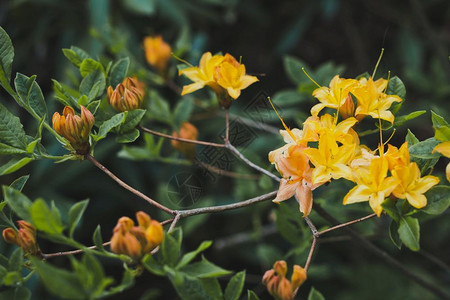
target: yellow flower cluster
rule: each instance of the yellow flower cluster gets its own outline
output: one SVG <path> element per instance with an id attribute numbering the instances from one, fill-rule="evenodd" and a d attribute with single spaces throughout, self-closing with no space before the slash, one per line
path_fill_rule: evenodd
<path id="1" fill-rule="evenodd" d="M 343 178 L 355 182 L 356 186 L 348 192 L 344 199 L 343 204 L 367 201 L 375 213 L 380 216 L 384 199 L 390 196 L 407 200 L 414 208 L 422 208 L 428 203 L 424 193 L 440 181 L 436 176 L 421 177 L 418 165 L 410 160 L 407 142 L 399 148 L 387 144 L 388 150 L 385 154 L 382 140 L 377 150 L 371 151 L 367 146 L 360 144 L 359 137 L 353 127 L 366 116 L 385 120 L 393 123 L 395 117 L 389 109 L 393 102 L 400 102 L 401 98 L 396 95 L 389 95 L 385 93 L 388 81 L 382 78 L 375 81 L 371 78 L 358 80 L 335 77 L 330 81 L 330 87 L 320 87 L 312 93 L 320 102 L 311 109 L 311 116 L 303 123 L 303 130 L 287 128 L 282 119 L 285 130 L 279 131 L 287 144 L 269 153 L 269 161 L 274 164 L 282 177 L 277 195 L 273 201 L 277 203 L 288 199 L 295 195 L 299 203 L 300 210 L 306 216 L 310 213 L 313 201 L 312 191 L 319 186 L 332 180 Z M 326 107 L 337 110 L 334 116 L 327 113 L 319 116 L 319 113 Z M 355 110 L 352 95 L 356 98 L 357 104 Z M 313 147 L 311 142 L 317 142 L 317 148 Z M 340 116 L 342 121 L 338 122 Z"/>
<path id="2" fill-rule="evenodd" d="M 215 91 L 222 106 L 227 107 L 231 104 L 232 100 L 237 99 L 240 95 L 242 90 L 246 88 L 250 85 L 258 81 L 258 77 L 247 75 L 245 65 L 240 63 L 231 54 L 219 55 L 213 55 L 208 51 L 201 56 L 199 67 L 190 67 L 179 71 L 179 75 L 184 75 L 190 79 L 193 83 L 183 87 L 182 95 L 188 94 L 207 86 L 211 88 Z"/>

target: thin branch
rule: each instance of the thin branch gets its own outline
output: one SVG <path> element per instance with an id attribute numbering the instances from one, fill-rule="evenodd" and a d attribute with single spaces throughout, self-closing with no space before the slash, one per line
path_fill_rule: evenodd
<path id="1" fill-rule="evenodd" d="M 62 256 L 72 255 L 79 254 L 85 252 L 85 249 L 76 249 L 78 250 L 73 250 L 69 251 L 59 252 L 47 254 L 42 253 L 42 257 L 45 259 Z M 102 243 L 103 246 L 107 246 L 111 244 L 110 240 L 109 242 Z M 87 249 L 97 249 L 97 246 L 89 246 L 91 247 L 87 247 Z"/>
<path id="2" fill-rule="evenodd" d="M 198 160 L 196 160 L 196 164 L 197 163 L 209 171 L 213 172 L 219 175 L 240 179 L 249 179 L 256 180 L 260 178 L 260 175 L 252 174 L 242 174 L 225 170 L 221 169 L 209 164 L 207 164 Z"/>
<path id="3" fill-rule="evenodd" d="M 369 219 L 374 217 L 377 215 L 374 213 L 365 217 L 354 220 L 344 223 L 340 224 L 318 232 L 319 237 L 320 236 L 328 232 L 344 227 Z"/>
<path id="4" fill-rule="evenodd" d="M 220 144 L 211 142 L 201 141 L 176 137 L 152 130 L 142 126 L 139 128 L 145 132 L 146 132 L 154 135 L 163 137 L 168 139 L 189 143 L 202 145 L 215 147 L 224 148 L 226 147 L 225 144 Z"/>
<path id="5" fill-rule="evenodd" d="M 307 272 L 311 263 L 314 252 L 316 248 L 318 238 L 317 237 L 313 237 L 313 239 L 309 254 L 308 255 L 307 262 L 306 260 L 305 266 L 304 268 L 306 272 Z"/>
<path id="6" fill-rule="evenodd" d="M 225 135 L 225 143 L 228 143 L 229 141 L 229 131 L 230 127 L 229 124 L 230 126 L 229 117 L 229 108 L 226 108 L 225 113 L 226 130 Z"/>
<path id="7" fill-rule="evenodd" d="M 176 214 L 180 215 L 181 218 L 183 218 L 195 215 L 210 213 L 214 213 L 241 208 L 260 202 L 261 202 L 274 197 L 277 193 L 277 190 L 269 193 L 253 198 L 243 201 L 236 203 L 225 205 L 216 206 L 210 207 L 199 208 L 186 210 L 176 211 Z"/>
<path id="8" fill-rule="evenodd" d="M 268 176 L 279 183 L 280 179 L 279 177 L 264 169 L 255 164 L 249 160 L 237 149 L 230 143 L 228 142 L 226 142 L 225 147 L 235 154 L 237 156 L 245 163 L 249 166 L 258 171 Z"/>
<path id="9" fill-rule="evenodd" d="M 446 292 L 442 290 L 438 287 L 426 281 L 420 276 L 413 272 L 409 270 L 398 261 L 387 253 L 370 242 L 368 240 L 352 229 L 348 227 L 342 228 L 354 239 L 359 242 L 365 248 L 374 254 L 378 256 L 386 263 L 402 272 L 406 276 L 413 280 L 436 295 L 441 299 L 449 299 L 450 297 Z M 315 203 L 315 211 L 321 216 L 328 221 L 333 224 L 339 224 L 339 221 L 329 214 L 319 205 Z"/>
<path id="10" fill-rule="evenodd" d="M 145 200 L 150 204 L 164 211 L 169 214 L 174 215 L 176 215 L 175 211 L 174 211 L 152 199 L 141 192 L 137 190 L 130 186 L 115 175 L 109 170 L 96 160 L 95 158 L 88 154 L 86 158 L 96 166 L 110 177 L 119 184 L 119 185 L 128 190 L 137 196 Z"/>
<path id="11" fill-rule="evenodd" d="M 304 219 L 307 224 L 311 230 L 312 233 L 315 238 L 318 238 L 319 237 L 319 233 L 317 229 L 310 219 L 308 218 L 310 217 L 304 217 Z"/>
<path id="12" fill-rule="evenodd" d="M 168 232 L 171 232 L 175 227 L 177 223 L 180 219 L 181 218 L 180 214 L 177 214 L 173 220 L 168 230 Z"/>

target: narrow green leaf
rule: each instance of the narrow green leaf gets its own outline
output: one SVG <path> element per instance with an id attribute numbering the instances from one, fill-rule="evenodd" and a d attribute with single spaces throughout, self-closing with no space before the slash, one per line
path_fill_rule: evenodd
<path id="1" fill-rule="evenodd" d="M 34 140 L 28 144 L 26 148 L 26 152 L 29 154 L 32 154 L 33 153 L 35 148 L 41 140 L 41 138 L 38 138 Z"/>
<path id="2" fill-rule="evenodd" d="M 0 143 L 0 155 L 4 155 L 21 154 L 26 154 L 28 153 L 27 150 L 17 148 L 3 143 Z"/>
<path id="3" fill-rule="evenodd" d="M 63 47 L 62 51 L 64 55 L 71 63 L 77 67 L 79 67 L 82 61 L 82 59 L 75 53 L 76 52 L 70 49 L 64 48 Z"/>
<path id="4" fill-rule="evenodd" d="M 34 159 L 27 157 L 22 158 L 18 158 L 14 157 L 9 161 L 5 164 L 0 167 L 0 176 L 12 173 L 18 170 L 26 165 Z"/>
<path id="5" fill-rule="evenodd" d="M 224 299 L 221 286 L 216 278 L 203 278 L 205 279 L 200 279 L 202 286 L 205 291 L 211 298 L 212 299 Z"/>
<path id="6" fill-rule="evenodd" d="M 416 218 L 408 217 L 402 217 L 399 224 L 398 233 L 400 238 L 403 243 L 407 247 L 413 251 L 418 251 L 420 248 L 419 242 L 420 234 L 420 229 L 418 220 Z"/>
<path id="7" fill-rule="evenodd" d="M 186 275 L 181 272 L 174 271 L 169 274 L 169 278 L 176 290 L 180 298 L 184 300 L 211 300 L 211 298 L 206 292 L 203 286 L 201 281 L 197 278 Z"/>
<path id="8" fill-rule="evenodd" d="M 31 221 L 29 210 L 32 204 L 32 202 L 23 194 L 19 191 L 7 186 L 3 186 L 3 195 L 5 200 L 8 204 L 11 209 L 22 219 L 27 221 Z"/>
<path id="9" fill-rule="evenodd" d="M 156 260 L 155 259 L 151 254 L 146 254 L 142 260 L 142 262 L 143 266 L 150 272 L 156 275 L 161 276 L 165 276 L 168 274 L 167 273 L 164 269 L 163 265 Z"/>
<path id="10" fill-rule="evenodd" d="M 30 206 L 30 211 L 31 219 L 33 224 L 37 229 L 52 235 L 57 235 L 61 234 L 64 229 L 64 227 L 61 222 L 61 221 L 57 219 L 43 199 L 38 199 Z"/>
<path id="11" fill-rule="evenodd" d="M 11 76 L 12 64 L 14 56 L 14 49 L 10 38 L 4 29 L 0 26 L 0 84 L 6 88 L 10 86 L 10 80 Z"/>
<path id="12" fill-rule="evenodd" d="M 432 153 L 433 150 L 440 142 L 434 138 L 430 138 L 428 139 L 420 142 L 413 145 L 409 145 L 409 151 L 412 158 L 423 159 L 434 159 L 439 158 L 439 153 Z"/>
<path id="13" fill-rule="evenodd" d="M 105 297 L 111 295 L 112 295 L 123 292 L 126 289 L 134 285 L 134 280 L 135 272 L 129 269 L 125 269 L 125 271 L 122 276 L 122 279 L 119 285 L 116 286 L 111 288 L 107 291 L 104 292 L 101 296 L 101 297 Z"/>
<path id="14" fill-rule="evenodd" d="M 193 263 L 186 266 L 180 269 L 184 273 L 188 274 L 190 276 L 198 278 L 213 278 L 222 276 L 230 274 L 231 272 L 220 267 L 210 262 L 204 257 L 202 257 L 202 261 Z"/>
<path id="15" fill-rule="evenodd" d="M 398 232 L 399 226 L 399 222 L 398 224 L 395 220 L 391 220 L 391 222 L 389 228 L 389 235 L 391 240 L 395 246 L 399 249 L 401 249 L 402 243 Z"/>
<path id="16" fill-rule="evenodd" d="M 386 93 L 386 94 L 391 95 L 396 95 L 403 99 L 405 99 L 406 94 L 406 90 L 405 86 L 400 78 L 396 76 L 395 76 L 391 78 L 390 77 Z"/>
<path id="17" fill-rule="evenodd" d="M 176 268 L 179 269 L 183 267 L 193 260 L 198 254 L 204 251 L 209 248 L 212 244 L 212 241 L 203 241 L 196 250 L 186 253 L 181 259 L 177 265 Z"/>
<path id="18" fill-rule="evenodd" d="M 72 239 L 73 233 L 83 214 L 90 200 L 86 199 L 75 204 L 70 208 L 69 213 L 69 235 Z"/>
<path id="19" fill-rule="evenodd" d="M 18 191 L 22 191 L 23 188 L 30 176 L 31 175 L 26 175 L 22 176 L 13 181 L 10 185 L 10 187 Z"/>
<path id="20" fill-rule="evenodd" d="M 427 204 L 421 211 L 426 212 L 424 213 L 435 215 L 442 214 L 450 205 L 450 186 L 439 185 L 441 186 L 436 186 L 430 189 L 425 195 L 427 199 Z"/>
<path id="21" fill-rule="evenodd" d="M 444 118 L 437 114 L 433 111 L 431 111 L 433 127 L 435 131 L 435 138 L 443 142 L 448 141 L 450 140 L 450 125 Z"/>
<path id="22" fill-rule="evenodd" d="M 101 232 L 101 228 L 98 224 L 94 232 L 93 237 L 93 241 L 95 246 L 101 251 L 105 251 L 104 247 L 103 246 L 103 242 Z"/>
<path id="23" fill-rule="evenodd" d="M 407 115 L 399 116 L 396 117 L 394 123 L 394 127 L 398 127 L 403 125 L 404 123 L 408 121 L 416 118 L 426 113 L 425 109 L 420 111 L 416 111 L 411 113 Z"/>
<path id="24" fill-rule="evenodd" d="M 173 232 L 170 233 L 165 235 L 164 239 L 161 245 L 161 251 L 164 263 L 172 267 L 176 265 L 180 255 L 180 246 L 176 239 L 172 234 Z"/>
<path id="25" fill-rule="evenodd" d="M 106 85 L 106 81 L 104 73 L 100 70 L 95 70 L 87 75 L 82 81 L 79 88 L 80 93 L 84 95 L 88 96 L 89 102 L 94 100 L 102 95 L 105 89 Z"/>
<path id="26" fill-rule="evenodd" d="M 47 109 L 44 97 L 41 89 L 38 84 L 35 80 L 36 76 L 34 75 L 30 77 L 20 73 L 17 73 L 14 81 L 17 92 L 22 102 L 25 106 L 30 108 L 35 114 L 41 118 L 47 115 Z"/>
<path id="27" fill-rule="evenodd" d="M 251 290 L 247 290 L 247 300 L 259 300 L 259 298 L 256 293 Z"/>
<path id="28" fill-rule="evenodd" d="M 129 131 L 125 133 L 119 134 L 116 138 L 116 142 L 119 143 L 130 143 L 135 141 L 140 136 L 140 132 L 139 130 L 135 128 L 136 129 L 132 129 L 132 131 Z"/>
<path id="29" fill-rule="evenodd" d="M 111 68 L 110 79 L 110 85 L 114 88 L 120 83 L 123 81 L 126 76 L 127 75 L 130 62 L 130 59 L 127 57 L 125 57 L 120 59 L 113 64 Z"/>
<path id="30" fill-rule="evenodd" d="M 407 142 L 409 147 L 418 143 L 419 143 L 419 141 L 413 133 L 408 129 L 407 134 L 405 140 Z"/>
<path id="31" fill-rule="evenodd" d="M 27 144 L 25 132 L 19 118 L 10 113 L 1 103 L 0 105 L 0 141 L 8 145 L 21 149 L 26 149 Z"/>
<path id="32" fill-rule="evenodd" d="M 312 287 L 308 296 L 308 300 L 325 300 L 324 296 L 318 291 L 313 287 Z"/>
<path id="33" fill-rule="evenodd" d="M 21 247 L 18 247 L 12 254 L 9 260 L 9 265 L 8 270 L 11 271 L 21 271 L 22 267 L 23 259 L 23 251 Z"/>
<path id="34" fill-rule="evenodd" d="M 94 136 L 94 141 L 98 141 L 106 137 L 106 136 L 112 129 L 117 127 L 119 126 L 125 121 L 126 113 L 122 112 L 122 113 L 117 114 L 112 117 L 108 120 L 102 123 L 99 128 L 98 134 Z"/>
<path id="35" fill-rule="evenodd" d="M 55 93 L 55 99 L 62 103 L 65 106 L 78 107 L 78 105 L 76 99 L 71 94 L 67 92 L 63 85 L 56 80 L 52 79 L 53 85 L 53 89 Z"/>
<path id="36" fill-rule="evenodd" d="M 104 69 L 102 65 L 97 61 L 93 59 L 89 58 L 85 58 L 80 65 L 80 72 L 83 78 L 92 73 L 98 70 L 99 70 L 104 73 Z"/>
<path id="37" fill-rule="evenodd" d="M 32 259 L 32 261 L 35 266 L 40 278 L 49 292 L 58 297 L 68 299 L 88 299 L 89 297 L 85 291 L 78 278 L 76 274 L 72 272 L 57 268 L 53 266 L 46 262 L 36 259 Z"/>
<path id="38" fill-rule="evenodd" d="M 226 287 L 224 297 L 225 300 L 236 300 L 240 299 L 240 296 L 242 292 L 244 286 L 246 274 L 245 270 L 238 273 L 231 278 Z"/>

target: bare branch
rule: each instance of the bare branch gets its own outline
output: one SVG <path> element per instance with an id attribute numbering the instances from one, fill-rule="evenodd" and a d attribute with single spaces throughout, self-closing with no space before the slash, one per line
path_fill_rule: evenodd
<path id="1" fill-rule="evenodd" d="M 360 222 L 374 217 L 377 215 L 374 213 L 362 218 L 361 218 L 351 221 L 334 226 L 319 232 L 318 233 L 319 237 L 320 236 L 328 232 L 344 227 Z"/>

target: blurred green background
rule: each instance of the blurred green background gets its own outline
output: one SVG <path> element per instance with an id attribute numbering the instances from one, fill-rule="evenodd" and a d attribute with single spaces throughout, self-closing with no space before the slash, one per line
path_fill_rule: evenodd
<path id="1" fill-rule="evenodd" d="M 382 47 L 385 52 L 377 74 L 386 76 L 389 70 L 404 81 L 408 91 L 402 112 L 424 109 L 437 111 L 448 119 L 450 90 L 450 6 L 448 0 L 373 1 L 369 0 L 266 1 L 248 0 L 78 0 L 1 0 L 0 5 L 0 25 L 9 33 L 15 48 L 14 72 L 18 71 L 29 76 L 35 73 L 46 97 L 49 112 L 63 108 L 53 99 L 52 78 L 68 84 L 77 80 L 76 71 L 64 57 L 60 48 L 81 47 L 95 57 L 106 59 L 130 56 L 137 73 L 145 74 L 145 63 L 141 40 L 147 35 L 161 34 L 177 54 L 195 64 L 204 51 L 229 53 L 242 58 L 248 73 L 259 76 L 260 82 L 247 89 L 231 109 L 233 120 L 245 121 L 236 127 L 247 131 L 242 153 L 258 164 L 269 169 L 267 153 L 283 144 L 276 131 L 282 127 L 275 115 L 265 108 L 261 111 L 256 108 L 265 95 L 271 95 L 290 127 L 299 127 L 315 101 L 309 94 L 312 85 L 306 77 L 298 81 L 301 63 L 323 86 L 338 72 L 350 78 L 367 71 L 371 74 Z M 268 297 L 260 281 L 265 270 L 269 269 L 275 260 L 284 258 L 291 264 L 304 264 L 312 240 L 293 199 L 278 207 L 269 202 L 239 210 L 211 216 L 199 216 L 180 221 L 185 237 L 184 250 L 191 251 L 203 240 L 215 240 L 214 247 L 205 253 L 209 260 L 229 270 L 247 270 L 246 288 L 256 291 L 263 299 Z M 55 200 L 61 210 L 76 201 L 90 197 L 90 203 L 81 226 L 76 233 L 77 239 L 89 246 L 96 225 L 101 223 L 104 240 L 108 240 L 118 218 L 124 215 L 133 216 L 137 210 L 148 211 L 153 218 L 163 220 L 167 217 L 118 186 L 88 162 L 66 162 L 58 165 L 50 161 L 39 161 L 0 179 L 2 184 L 8 184 L 21 175 L 32 174 L 24 192 L 32 199 L 39 197 Z M 339 230 L 323 239 L 314 258 L 308 280 L 299 292 L 298 299 L 305 299 L 312 285 L 328 299 L 439 299 L 367 251 Z M 277 185 L 256 173 L 230 155 L 223 162 L 229 171 L 256 175 L 247 180 L 207 174 L 198 166 L 162 163 L 150 158 L 137 160 L 110 138 L 97 146 L 95 157 L 120 177 L 153 198 L 172 206 L 176 204 L 172 196 L 174 178 L 192 177 L 200 191 L 193 204 L 200 207 L 241 201 L 276 189 Z M 390 241 L 388 231 L 389 220 L 384 217 L 355 226 L 358 231 L 397 259 L 413 272 L 447 290 L 450 285 L 450 225 L 448 212 L 436 217 L 421 215 L 421 251 L 398 250 Z M 342 207 L 341 202 L 350 184 L 339 181 L 314 193 L 315 200 L 342 222 L 370 214 L 370 208 L 365 204 Z M 176 296 L 167 279 L 146 274 L 137 279 L 135 287 L 110 299 L 172 299 Z M 222 111 L 218 110 L 209 115 L 198 107 L 190 118 L 199 130 L 201 139 L 219 141 L 223 130 Z M 407 124 L 420 140 L 431 137 L 433 133 L 429 113 Z M 148 89 L 157 89 L 172 109 L 181 99 L 172 90 L 149 81 Z M 34 130 L 28 116 L 14 105 L 5 92 L 0 91 L 0 99 L 12 111 L 19 115 L 27 130 Z M 36 279 L 29 282 L 35 299 L 53 299 Z M 119 264 L 104 260 L 105 270 L 119 281 L 122 268 Z M 276 228 L 274 218 L 289 220 L 277 226 L 296 232 L 295 238 L 285 239 Z M 47 135 L 46 148 L 55 155 L 65 151 Z M 68 250 L 42 240 L 41 249 L 47 253 Z M 165 124 L 149 118 L 145 126 L 171 132 Z M 264 122 L 272 133 L 248 125 L 245 120 Z M 162 154 L 182 159 L 165 141 Z M 391 141 L 398 146 L 404 141 L 405 130 L 399 130 Z M 314 212 L 310 217 L 318 226 L 329 225 Z M 51 261 L 59 265 L 68 265 L 67 258 L 57 258 Z M 368 137 L 365 142 L 374 149 L 377 137 Z M 1 241 L 2 254 L 13 249 Z M 142 137 L 129 147 L 145 145 Z M 437 167 L 440 172 L 446 167 L 442 160 Z M 174 80 L 180 85 L 187 82 L 174 76 Z M 198 155 L 203 155 L 205 149 L 197 147 Z M 177 62 L 172 60 L 173 74 Z"/>

